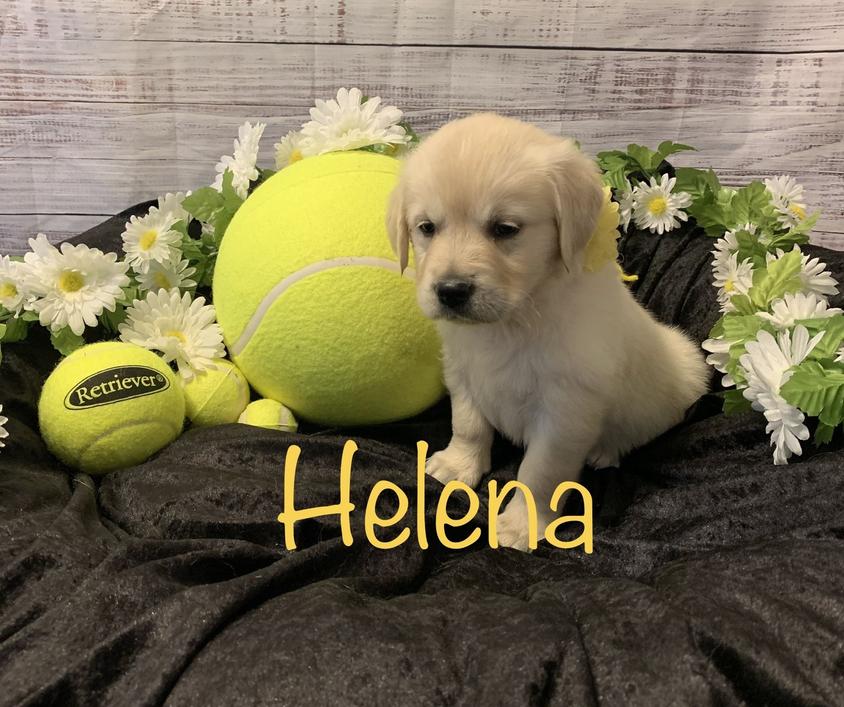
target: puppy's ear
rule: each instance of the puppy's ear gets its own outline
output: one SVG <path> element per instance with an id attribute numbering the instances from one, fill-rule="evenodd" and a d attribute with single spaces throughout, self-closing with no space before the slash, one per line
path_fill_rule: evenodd
<path id="1" fill-rule="evenodd" d="M 388 235 L 393 250 L 399 259 L 400 273 L 404 272 L 407 266 L 410 235 L 406 220 L 404 208 L 403 186 L 400 182 L 392 192 L 389 199 L 386 218 Z"/>
<path id="2" fill-rule="evenodd" d="M 597 164 L 582 153 L 572 140 L 563 139 L 552 145 L 549 156 L 548 170 L 552 183 L 561 258 L 567 270 L 571 269 L 578 254 L 584 249 L 595 229 L 602 207 L 604 197 Z"/>

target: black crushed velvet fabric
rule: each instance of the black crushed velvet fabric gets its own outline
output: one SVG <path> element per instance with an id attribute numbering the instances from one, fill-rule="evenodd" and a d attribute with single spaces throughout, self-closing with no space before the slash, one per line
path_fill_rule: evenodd
<path id="1" fill-rule="evenodd" d="M 415 518 L 415 442 L 423 438 L 436 450 L 450 437 L 447 400 L 412 421 L 347 431 L 307 427 L 292 435 L 236 425 L 190 431 L 146 464 L 96 480 L 59 467 L 38 437 L 35 406 L 40 384 L 56 360 L 46 340 L 35 346 L 4 346 L 0 395 L 11 436 L 0 456 L 0 705 L 681 705 L 844 705 L 844 456 L 839 439 L 827 452 L 810 447 L 787 467 L 774 467 L 760 416 L 723 417 L 717 397 L 706 396 L 691 410 L 685 423 L 623 461 L 621 470 L 587 471 L 584 478 L 595 499 L 595 547 L 592 556 L 542 545 L 533 555 L 478 545 L 467 551 L 447 551 L 434 540 L 433 512 L 441 486 L 428 480 L 427 526 L 432 546 L 424 552 L 412 540 L 392 552 L 373 549 L 363 539 L 361 512 L 353 515 L 354 546 L 342 546 L 336 516 L 303 522 L 297 532 L 301 550 L 288 553 L 276 517 L 282 507 L 282 463 L 288 444 L 302 445 L 296 495 L 298 507 L 336 503 L 341 446 L 351 436 L 360 446 L 352 471 L 352 500 L 361 508 L 375 480 L 390 479 L 410 495 L 409 519 Z M 708 270 L 711 239 L 696 233 L 663 236 L 633 234 L 621 243 L 625 269 L 640 275 L 636 294 L 660 317 L 703 339 L 717 316 Z M 91 244 L 113 249 L 128 212 L 79 237 Z M 513 478 L 521 452 L 499 441 L 494 452 L 495 479 Z M 840 279 L 844 274 L 844 254 L 806 248 L 826 260 Z M 385 495 L 381 516 L 392 511 Z"/>

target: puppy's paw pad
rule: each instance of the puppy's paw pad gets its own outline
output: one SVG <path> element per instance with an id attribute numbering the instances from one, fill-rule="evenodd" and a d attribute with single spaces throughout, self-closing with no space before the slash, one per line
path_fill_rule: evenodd
<path id="1" fill-rule="evenodd" d="M 474 488 L 480 480 L 484 472 L 480 465 L 467 460 L 465 456 L 454 454 L 448 448 L 432 455 L 426 462 L 426 473 L 439 481 L 444 485 L 453 480 L 462 482 Z"/>

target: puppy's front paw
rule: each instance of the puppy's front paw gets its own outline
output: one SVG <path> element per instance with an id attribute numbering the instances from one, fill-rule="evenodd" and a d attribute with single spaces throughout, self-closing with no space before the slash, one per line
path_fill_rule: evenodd
<path id="1" fill-rule="evenodd" d="M 496 530 L 499 546 L 512 548 L 526 552 L 532 552 L 534 548 L 530 548 L 530 531 L 529 518 L 525 504 L 514 498 L 496 519 Z M 550 517 L 546 517 L 541 513 L 537 514 L 537 543 L 543 539 L 546 527 L 551 521 Z"/>
<path id="2" fill-rule="evenodd" d="M 426 473 L 439 481 L 444 485 L 453 480 L 460 481 L 471 487 L 476 486 L 487 469 L 481 456 L 464 453 L 451 446 L 447 448 L 432 455 L 426 462 Z"/>
<path id="3" fill-rule="evenodd" d="M 527 552 L 531 551 L 529 544 L 529 525 L 527 512 L 523 505 L 518 503 L 514 499 L 496 519 L 496 529 L 499 546 L 512 548 Z"/>

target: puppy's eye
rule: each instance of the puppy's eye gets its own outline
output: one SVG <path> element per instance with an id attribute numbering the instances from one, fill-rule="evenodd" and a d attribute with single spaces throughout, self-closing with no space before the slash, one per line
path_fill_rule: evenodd
<path id="1" fill-rule="evenodd" d="M 417 229 L 424 235 L 429 237 L 433 236 L 436 230 L 435 226 L 432 222 L 425 220 L 417 224 Z"/>
<path id="2" fill-rule="evenodd" d="M 495 238 L 502 239 L 512 238 L 519 233 L 520 229 L 519 225 L 509 221 L 503 221 L 501 222 L 495 222 L 491 228 L 492 234 Z"/>

